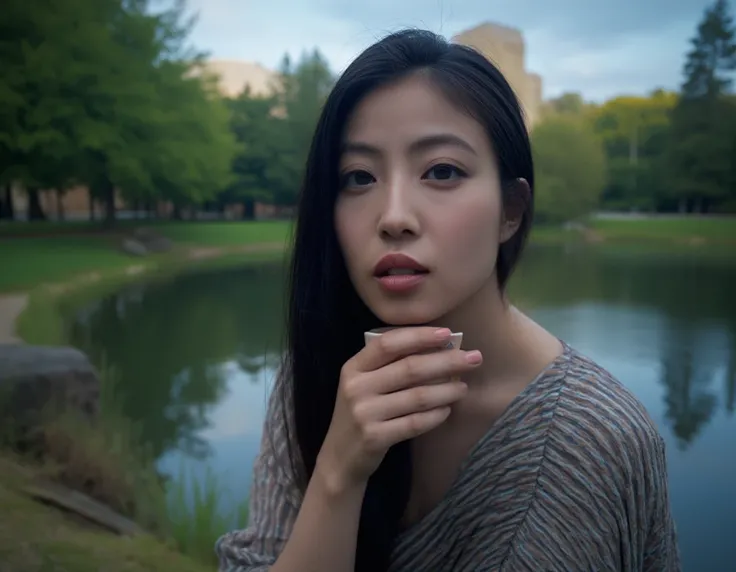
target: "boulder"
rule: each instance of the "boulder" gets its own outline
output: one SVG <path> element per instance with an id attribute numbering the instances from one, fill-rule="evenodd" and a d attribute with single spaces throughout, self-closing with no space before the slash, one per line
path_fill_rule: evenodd
<path id="1" fill-rule="evenodd" d="M 26 445 L 45 408 L 51 406 L 62 409 L 73 408 L 89 418 L 93 418 L 99 410 L 100 384 L 97 371 L 83 352 L 71 347 L 54 347 L 8 344 L 0 344 L 0 422 L 4 431 L 13 430 L 13 441 Z"/>
<path id="2" fill-rule="evenodd" d="M 144 256 L 148 254 L 148 250 L 144 244 L 137 239 L 129 238 L 125 238 L 122 242 L 121 247 L 124 252 L 131 255 L 136 256 Z"/>
<path id="3" fill-rule="evenodd" d="M 135 230 L 133 235 L 135 239 L 141 242 L 149 252 L 162 252 L 170 250 L 173 246 L 173 242 L 168 238 L 160 234 L 153 229 L 144 227 L 140 227 Z"/>

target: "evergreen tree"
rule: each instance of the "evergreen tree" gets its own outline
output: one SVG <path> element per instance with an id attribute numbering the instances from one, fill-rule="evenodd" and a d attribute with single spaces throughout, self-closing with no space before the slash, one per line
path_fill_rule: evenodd
<path id="1" fill-rule="evenodd" d="M 697 35 L 691 40 L 692 48 L 688 54 L 684 69 L 685 80 L 681 90 L 683 100 L 715 99 L 730 91 L 732 84 L 732 78 L 728 76 L 736 69 L 736 47 L 734 23 L 730 12 L 728 0 L 716 0 L 713 6 L 706 9 L 705 14 L 698 27 Z"/>
<path id="2" fill-rule="evenodd" d="M 736 197 L 736 100 L 732 93 L 732 81 L 729 76 L 736 68 L 736 40 L 733 20 L 727 0 L 716 0 L 713 5 L 707 8 L 698 28 L 684 66 L 684 78 L 678 103 L 673 111 L 667 161 L 669 196 L 682 212 L 705 212 L 731 209 Z"/>

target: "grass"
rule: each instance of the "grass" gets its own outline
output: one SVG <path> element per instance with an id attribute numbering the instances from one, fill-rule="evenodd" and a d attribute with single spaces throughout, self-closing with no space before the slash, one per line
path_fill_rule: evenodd
<path id="1" fill-rule="evenodd" d="M 633 219 L 594 219 L 590 221 L 590 227 L 605 240 L 632 240 L 666 242 L 681 242 L 694 241 L 711 244 L 736 244 L 736 217 L 696 217 L 674 216 Z"/>
<path id="2" fill-rule="evenodd" d="M 149 281 L 164 280 L 179 274 L 221 267 L 245 266 L 283 259 L 286 254 L 281 250 L 269 250 L 246 252 L 229 252 L 225 251 L 217 256 L 194 260 L 184 257 L 161 259 L 123 267 L 109 269 L 104 272 L 94 272 L 78 275 L 64 283 L 43 285 L 31 289 L 26 307 L 17 320 L 16 327 L 19 336 L 27 343 L 39 345 L 64 345 L 67 339 L 65 328 L 67 317 L 87 301 L 101 298 L 118 290 L 126 284 L 143 280 Z M 132 267 L 136 272 L 129 272 Z"/>
<path id="3" fill-rule="evenodd" d="M 224 496 L 226 492 L 216 474 L 208 469 L 203 480 L 194 479 L 182 469 L 175 480 L 168 496 L 168 516 L 171 536 L 179 551 L 201 562 L 211 562 L 215 564 L 213 549 L 216 541 L 224 532 L 238 528 L 243 528 L 248 524 L 248 502 L 237 503 L 228 510 L 223 509 Z"/>
<path id="4" fill-rule="evenodd" d="M 195 222 L 161 223 L 154 225 L 157 231 L 172 240 L 175 246 L 170 252 L 138 258 L 123 253 L 120 248 L 121 233 L 98 233 L 78 234 L 82 223 L 72 223 L 66 231 L 57 223 L 37 223 L 36 236 L 4 237 L 0 231 L 0 252 L 2 256 L 2 271 L 0 275 L 0 292 L 22 291 L 46 283 L 63 282 L 85 273 L 95 272 L 102 273 L 123 270 L 132 265 L 159 265 L 180 260 L 194 247 L 222 248 L 233 248 L 264 243 L 286 242 L 292 225 L 285 221 L 264 222 Z M 25 223 L 16 223 L 12 225 L 22 228 Z"/>
<path id="5" fill-rule="evenodd" d="M 114 539 L 103 533 L 81 529 L 72 521 L 36 505 L 13 490 L 13 475 L 2 471 L 10 462 L 17 463 L 18 456 L 5 446 L 5 454 L 0 459 L 0 511 L 4 515 L 0 527 L 0 562 L 20 562 L 24 560 L 39 563 L 37 568 L 10 568 L 14 570 L 44 570 L 44 563 L 53 562 L 70 570 L 127 570 L 134 571 L 167 569 L 196 570 L 195 562 L 214 568 L 217 564 L 214 552 L 215 541 L 225 532 L 247 524 L 248 502 L 237 503 L 223 510 L 223 495 L 227 492 L 213 473 L 208 472 L 203 480 L 195 480 L 183 470 L 166 484 L 156 471 L 155 462 L 142 439 L 137 423 L 122 412 L 117 397 L 117 377 L 113 369 L 104 366 L 100 371 L 100 412 L 92 422 L 73 410 L 60 411 L 49 406 L 43 413 L 37 432 L 35 455 L 26 454 L 25 470 L 86 494 L 134 521 L 149 533 L 144 539 Z M 129 559 L 129 544 L 141 545 L 139 555 L 121 568 L 101 567 L 98 557 L 116 561 Z M 172 557 L 172 549 L 192 559 L 189 564 L 174 568 L 165 560 Z M 53 543 L 32 532 L 36 528 L 54 534 Z M 29 523 L 27 528 L 16 528 L 15 520 Z M 2 436 L 12 440 L 12 430 Z M 90 562 L 83 568 L 77 561 Z"/>
<path id="6" fill-rule="evenodd" d="M 16 572 L 51 572 L 60 570 L 78 572 L 159 572 L 165 570 L 175 570 L 179 572 L 212 572 L 214 566 L 188 557 L 152 537 L 123 538 L 87 528 L 69 520 L 58 511 L 32 501 L 21 493 L 5 475 L 0 475 L 0 538 L 0 569 Z"/>

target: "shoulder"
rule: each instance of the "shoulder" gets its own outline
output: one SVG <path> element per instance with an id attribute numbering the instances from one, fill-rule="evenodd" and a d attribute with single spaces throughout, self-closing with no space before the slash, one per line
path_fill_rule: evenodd
<path id="1" fill-rule="evenodd" d="M 567 346 L 564 376 L 554 417 L 553 430 L 550 436 L 558 447 L 564 450 L 567 456 L 575 457 L 577 462 L 609 469 L 619 474 L 641 472 L 647 469 L 647 465 L 656 464 L 663 450 L 662 437 L 645 407 L 634 394 L 609 372 L 594 361 Z"/>

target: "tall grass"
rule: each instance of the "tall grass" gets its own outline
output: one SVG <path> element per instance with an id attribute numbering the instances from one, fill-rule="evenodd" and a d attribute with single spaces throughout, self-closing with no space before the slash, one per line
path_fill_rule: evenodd
<path id="1" fill-rule="evenodd" d="M 99 369 L 100 383 L 99 414 L 90 420 L 74 409 L 58 409 L 58 405 L 52 403 L 44 416 L 45 421 L 39 429 L 43 450 L 43 472 L 48 476 L 105 504 L 122 515 L 130 518 L 147 530 L 160 536 L 168 535 L 168 521 L 163 480 L 156 470 L 154 457 L 142 438 L 139 424 L 125 415 L 122 409 L 117 390 L 118 377 L 115 369 L 104 363 Z"/>
<path id="2" fill-rule="evenodd" d="M 216 565 L 214 546 L 218 537 L 233 528 L 245 526 L 248 516 L 248 502 L 231 505 L 225 496 L 227 492 L 218 477 L 209 468 L 201 481 L 181 468 L 179 474 L 166 481 L 157 470 L 156 460 L 145 443 L 138 423 L 124 414 L 118 392 L 118 375 L 114 368 L 104 362 L 98 369 L 100 380 L 99 414 L 93 419 L 86 418 L 81 412 L 55 404 L 48 404 L 41 417 L 42 421 L 34 434 L 41 460 L 40 466 L 36 467 L 41 474 L 70 488 L 84 493 L 134 521 L 144 529 L 181 552 L 207 565 Z M 4 435 L 8 441 L 14 436 L 7 430 Z"/>
<path id="3" fill-rule="evenodd" d="M 217 539 L 226 532 L 235 528 L 244 528 L 248 520 L 248 501 L 242 501 L 227 509 L 223 508 L 229 499 L 225 496 L 228 491 L 223 486 L 220 479 L 208 468 L 203 479 L 198 479 L 182 468 L 169 491 L 168 514 L 171 537 L 180 552 L 204 563 L 216 564 L 213 548 Z"/>

